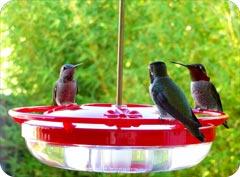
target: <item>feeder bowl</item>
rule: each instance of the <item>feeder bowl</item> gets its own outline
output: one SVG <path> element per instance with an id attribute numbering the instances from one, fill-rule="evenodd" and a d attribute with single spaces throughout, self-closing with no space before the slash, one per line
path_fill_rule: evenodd
<path id="1" fill-rule="evenodd" d="M 174 118 L 168 117 L 160 119 L 157 109 L 153 106 L 149 105 L 131 104 L 124 105 L 119 107 L 111 104 L 90 104 L 80 105 L 72 104 L 64 106 L 43 106 L 16 108 L 9 111 L 9 114 L 13 117 L 16 122 L 21 124 L 22 131 L 22 135 L 25 139 L 29 151 L 40 161 L 50 166 L 66 169 L 82 171 L 118 173 L 137 173 L 163 171 L 170 171 L 192 167 L 202 161 L 207 155 L 215 138 L 215 127 L 223 123 L 228 118 L 224 113 L 206 110 L 193 110 L 202 125 L 200 131 L 205 135 L 205 142 L 202 143 L 190 134 L 188 130 L 178 121 Z"/>

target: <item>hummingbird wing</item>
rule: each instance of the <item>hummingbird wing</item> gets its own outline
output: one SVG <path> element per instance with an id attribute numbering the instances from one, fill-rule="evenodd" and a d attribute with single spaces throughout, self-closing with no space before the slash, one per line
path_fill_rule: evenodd
<path id="1" fill-rule="evenodd" d="M 210 89 L 213 96 L 217 103 L 217 104 L 219 111 L 223 112 L 223 110 L 220 96 L 216 89 L 214 85 L 210 82 Z M 223 125 L 225 128 L 229 128 L 228 123 L 227 125 L 227 121 L 226 120 L 223 124 Z"/>
<path id="2" fill-rule="evenodd" d="M 57 106 L 55 105 L 57 105 L 56 100 L 57 84 L 57 82 L 53 88 L 52 93 L 52 101 L 53 105 Z"/>
<path id="3" fill-rule="evenodd" d="M 221 101 L 220 96 L 216 89 L 214 85 L 210 82 L 210 90 L 214 98 L 217 103 L 219 111 L 222 111 L 223 112 L 222 104 Z"/>
<path id="4" fill-rule="evenodd" d="M 165 93 L 158 92 L 154 92 L 153 90 L 153 98 L 155 103 L 163 108 L 165 111 L 178 120 L 185 126 L 186 126 L 191 133 L 202 142 L 204 141 L 204 137 L 201 133 L 198 128 L 200 127 L 198 123 L 192 120 L 187 118 L 173 106 L 170 103 L 167 98 L 164 94 Z"/>
<path id="5" fill-rule="evenodd" d="M 77 95 L 79 90 L 78 87 L 78 82 L 76 80 L 76 95 Z"/>

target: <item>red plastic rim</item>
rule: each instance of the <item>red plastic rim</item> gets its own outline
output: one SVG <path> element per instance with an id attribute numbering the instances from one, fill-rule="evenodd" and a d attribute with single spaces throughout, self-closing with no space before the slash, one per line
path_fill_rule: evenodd
<path id="1" fill-rule="evenodd" d="M 127 117 L 127 115 L 119 114 L 118 117 L 112 117 L 104 116 L 95 118 L 90 116 L 85 117 L 57 116 L 42 114 L 46 112 L 51 112 L 63 110 L 77 110 L 81 109 L 86 106 L 93 107 L 93 109 L 96 107 L 107 107 L 111 108 L 112 104 L 103 104 L 95 103 L 93 104 L 86 104 L 81 106 L 79 105 L 54 106 L 40 106 L 24 107 L 16 108 L 9 110 L 9 115 L 14 118 L 17 123 L 22 123 L 26 121 L 32 120 L 51 121 L 55 122 L 74 123 L 104 124 L 108 125 L 125 126 L 127 127 L 132 126 L 138 126 L 144 124 L 150 125 L 169 124 L 180 124 L 180 122 L 175 119 L 169 119 L 149 118 L 139 117 L 137 113 L 135 117 Z M 198 110 L 194 109 L 193 111 L 197 116 L 200 122 L 204 125 L 212 124 L 216 126 L 220 125 L 228 119 L 228 115 L 222 112 L 213 111 L 207 110 Z M 126 107 L 133 107 L 140 108 L 153 107 L 150 105 L 132 104 L 127 104 Z"/>
<path id="2" fill-rule="evenodd" d="M 93 145 L 116 146 L 178 146 L 201 143 L 196 138 L 192 136 L 186 128 L 178 121 L 172 118 L 160 119 L 157 117 L 144 117 L 139 110 L 146 109 L 153 109 L 151 105 L 130 104 L 120 107 L 115 107 L 111 104 L 99 104 L 94 104 L 57 106 L 40 106 L 16 108 L 9 110 L 9 114 L 13 117 L 16 122 L 22 124 L 22 134 L 26 139 L 36 141 L 42 141 L 50 143 L 66 145 Z M 215 138 L 215 127 L 223 123 L 228 117 L 226 114 L 220 112 L 205 110 L 194 110 L 195 114 L 199 115 L 199 119 L 202 124 L 200 131 L 205 135 L 205 142 L 212 142 Z M 65 110 L 76 111 L 80 111 L 88 110 L 87 116 L 81 116 L 81 117 L 50 115 L 52 113 Z M 92 116 L 92 112 L 97 112 L 96 108 L 102 109 L 102 108 L 106 109 L 106 112 L 97 116 Z M 105 128 L 99 128 L 99 126 L 103 126 Z M 90 129 L 89 126 L 85 127 L 85 125 L 90 125 Z M 58 123 L 58 127 L 54 125 Z M 156 126 L 161 126 L 157 128 Z"/>

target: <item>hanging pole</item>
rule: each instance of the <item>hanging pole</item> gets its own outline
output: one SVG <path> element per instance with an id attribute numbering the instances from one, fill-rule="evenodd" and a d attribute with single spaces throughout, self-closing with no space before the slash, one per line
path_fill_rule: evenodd
<path id="1" fill-rule="evenodd" d="M 117 87 L 116 100 L 116 104 L 117 106 L 121 106 L 122 104 L 122 88 L 123 68 L 123 64 L 124 46 L 124 0 L 119 0 L 119 13 L 118 30 L 118 49 L 117 66 Z"/>

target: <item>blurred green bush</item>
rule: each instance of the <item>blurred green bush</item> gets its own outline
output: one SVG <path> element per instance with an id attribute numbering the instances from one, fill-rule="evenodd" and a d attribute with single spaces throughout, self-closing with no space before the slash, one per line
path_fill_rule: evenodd
<path id="1" fill-rule="evenodd" d="M 7 114 L 9 108 L 18 106 L 39 105 L 51 104 L 51 90 L 55 81 L 58 77 L 60 66 L 65 63 L 84 63 L 76 72 L 80 92 L 77 98 L 77 103 L 104 102 L 114 103 L 115 99 L 116 69 L 118 4 L 116 0 L 43 1 L 13 0 L 1 11 L 1 73 L 4 73 L 4 86 L 11 94 L 7 96 L 1 93 L 0 111 L 1 110 L 0 120 L 6 123 L 1 127 L 0 136 L 1 150 L 0 159 L 4 159 L 5 169 L 14 176 L 21 177 L 35 177 L 108 176 L 112 174 L 85 173 L 62 170 L 53 168 L 43 165 L 32 157 L 26 148 L 20 133 L 20 128 L 11 121 Z M 186 93 L 191 102 L 188 71 L 170 64 L 170 60 L 180 61 L 184 63 L 201 63 L 205 65 L 211 78 L 221 95 L 225 112 L 230 115 L 229 130 L 219 127 L 217 133 L 218 137 L 206 159 L 196 167 L 175 172 L 132 175 L 133 176 L 148 176 L 155 177 L 159 176 L 176 177 L 186 176 L 213 177 L 225 177 L 234 173 L 239 165 L 240 153 L 239 137 L 240 97 L 240 14 L 236 6 L 226 1 L 210 1 L 204 0 L 200 1 L 152 0 L 134 0 L 126 2 L 126 17 L 124 75 L 124 103 L 151 103 L 148 92 L 149 79 L 147 72 L 147 66 L 151 61 L 160 60 L 167 62 L 170 75 Z M 111 176 L 129 176 L 131 175 L 117 174 Z"/>

